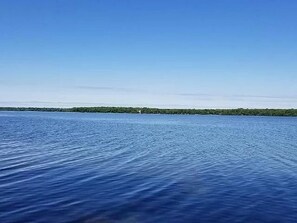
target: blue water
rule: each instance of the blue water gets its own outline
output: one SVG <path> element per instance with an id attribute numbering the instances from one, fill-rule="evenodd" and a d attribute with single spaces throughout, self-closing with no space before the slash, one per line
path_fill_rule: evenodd
<path id="1" fill-rule="evenodd" d="M 0 223 L 17 222 L 85 222 L 89 223 L 140 222 L 297 222 L 297 118 L 272 117 L 158 115 L 112 114 L 18 112 L 0 112 Z"/>

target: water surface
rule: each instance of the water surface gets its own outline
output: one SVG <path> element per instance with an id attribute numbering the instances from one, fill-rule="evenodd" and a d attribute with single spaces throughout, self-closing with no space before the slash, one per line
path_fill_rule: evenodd
<path id="1" fill-rule="evenodd" d="M 92 222 L 145 222 L 297 222 L 297 118 L 279 117 L 210 116 L 170 115 L 103 114 L 71 113 L 22 112 L 0 112 L 0 222 Z"/>

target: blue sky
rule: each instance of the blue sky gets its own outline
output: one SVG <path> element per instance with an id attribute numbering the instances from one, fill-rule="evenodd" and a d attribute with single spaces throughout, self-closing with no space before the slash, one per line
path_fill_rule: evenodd
<path id="1" fill-rule="evenodd" d="M 66 1 L 41 0 L 1 0 L 0 5 L 0 106 L 35 106 L 58 107 L 107 105 L 120 106 L 177 107 L 194 108 L 297 108 L 297 1 L 293 0 L 109 0 Z"/>

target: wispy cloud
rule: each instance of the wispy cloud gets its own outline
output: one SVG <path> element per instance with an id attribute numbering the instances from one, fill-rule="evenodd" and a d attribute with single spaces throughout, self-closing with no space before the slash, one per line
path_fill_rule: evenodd
<path id="1" fill-rule="evenodd" d="M 257 102 L 265 102 L 293 103 L 297 102 L 297 95 L 259 95 L 237 94 L 218 94 L 202 93 L 196 92 L 198 93 L 188 92 L 167 92 L 150 89 L 133 88 L 125 87 L 121 87 L 99 86 L 88 86 L 82 85 L 84 86 L 76 86 L 77 89 L 89 90 L 94 91 L 104 91 L 120 93 L 141 94 L 156 95 L 163 96 L 167 96 L 171 98 L 171 99 L 176 97 L 194 100 L 207 101 L 236 101 Z"/>
<path id="2" fill-rule="evenodd" d="M 9 107 L 9 106 L 18 107 L 18 106 L 23 107 L 29 107 L 33 106 L 42 107 L 65 107 L 84 106 L 110 106 L 110 104 L 104 103 L 83 102 L 75 102 L 77 101 L 71 102 L 52 101 L 0 101 L 0 106 Z"/>
<path id="3" fill-rule="evenodd" d="M 80 89 L 89 90 L 105 91 L 109 91 L 124 92 L 146 92 L 145 90 L 133 88 L 116 87 L 97 86 L 77 86 L 76 88 Z"/>
<path id="4" fill-rule="evenodd" d="M 262 100 L 286 100 L 297 101 L 297 96 L 293 96 L 287 95 L 279 96 L 261 95 L 239 95 L 235 94 L 225 95 L 204 94 L 200 93 L 180 93 L 176 95 L 200 99 L 204 98 L 203 99 L 207 98 L 210 99 L 219 99 L 238 100 Z"/>

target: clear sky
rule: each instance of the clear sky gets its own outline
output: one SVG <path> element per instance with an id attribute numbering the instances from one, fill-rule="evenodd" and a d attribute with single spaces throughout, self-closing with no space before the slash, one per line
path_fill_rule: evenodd
<path id="1" fill-rule="evenodd" d="M 41 0 L 0 0 L 0 106 L 33 106 L 44 107 L 94 106 L 98 105 L 202 108 L 297 108 L 297 0 L 105 0 Z"/>

